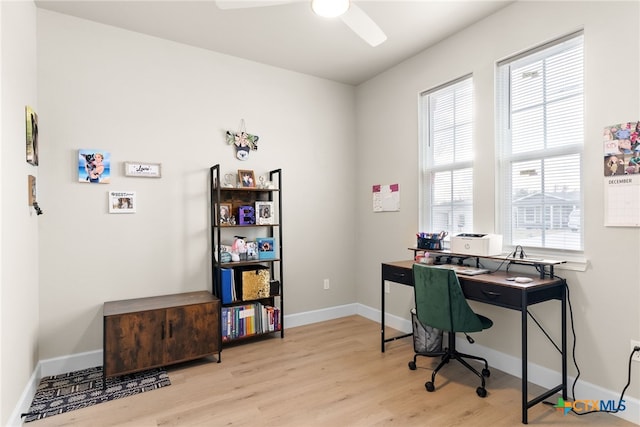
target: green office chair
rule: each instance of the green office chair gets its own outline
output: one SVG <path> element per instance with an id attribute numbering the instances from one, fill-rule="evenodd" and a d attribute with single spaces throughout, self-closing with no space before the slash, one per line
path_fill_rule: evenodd
<path id="1" fill-rule="evenodd" d="M 455 332 L 464 332 L 469 342 L 473 344 L 473 339 L 466 334 L 472 332 L 478 332 L 489 328 L 494 324 L 491 320 L 474 312 L 469 306 L 463 293 L 456 274 L 452 269 L 433 267 L 414 263 L 413 271 L 416 312 L 418 319 L 422 324 L 443 330 L 448 333 L 448 347 L 441 352 L 423 354 L 427 356 L 442 356 L 442 360 L 432 373 L 431 381 L 425 383 L 426 390 L 432 393 L 435 389 L 435 377 L 439 370 L 452 359 L 457 360 L 481 379 L 481 386 L 476 389 L 478 396 L 485 397 L 487 393 L 485 387 L 485 377 L 489 377 L 490 373 L 486 359 L 476 356 L 461 353 L 455 350 Z M 484 362 L 484 367 L 480 373 L 463 358 L 478 360 Z M 412 365 L 409 361 L 409 368 L 415 369 L 415 356 Z"/>

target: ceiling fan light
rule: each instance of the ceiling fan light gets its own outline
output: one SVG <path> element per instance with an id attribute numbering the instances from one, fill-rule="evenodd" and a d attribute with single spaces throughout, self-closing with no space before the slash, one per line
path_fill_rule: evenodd
<path id="1" fill-rule="evenodd" d="M 331 18 L 340 16 L 344 14 L 349 8 L 350 3 L 349 0 L 312 0 L 311 5 L 313 12 L 317 15 L 323 17 Z"/>

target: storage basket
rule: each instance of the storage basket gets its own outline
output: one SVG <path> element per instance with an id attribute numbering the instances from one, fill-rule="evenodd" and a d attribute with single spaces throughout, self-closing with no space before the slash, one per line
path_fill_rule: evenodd
<path id="1" fill-rule="evenodd" d="M 262 298 L 266 298 L 270 296 L 270 272 L 268 268 L 263 266 L 243 266 L 235 268 L 235 277 L 237 294 L 242 296 L 242 300 L 254 300 Z"/>
<path id="2" fill-rule="evenodd" d="M 421 249 L 439 250 L 443 249 L 442 240 L 443 239 L 434 239 L 420 238 L 420 236 L 417 240 L 417 247 Z"/>

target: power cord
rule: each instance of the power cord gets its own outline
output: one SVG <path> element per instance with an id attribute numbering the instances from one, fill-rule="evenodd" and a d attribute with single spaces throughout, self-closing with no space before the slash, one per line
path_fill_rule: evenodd
<path id="1" fill-rule="evenodd" d="M 555 276 L 563 280 L 566 292 L 569 309 L 571 328 L 573 338 L 572 355 L 573 362 L 577 372 L 577 374 L 573 382 L 571 390 L 572 398 L 575 402 L 575 387 L 581 374 L 575 355 L 576 343 L 576 337 L 573 312 L 570 296 L 570 291 L 565 279 L 558 276 Z M 585 415 L 597 412 L 602 413 L 610 413 L 614 414 L 625 409 L 621 407 L 623 398 L 625 393 L 631 382 L 632 361 L 634 353 L 640 352 L 640 346 L 635 346 L 629 355 L 628 366 L 628 380 L 621 393 L 616 409 L 612 410 L 592 410 L 584 412 L 578 412 L 572 407 L 571 412 L 577 415 Z M 553 402 L 544 401 L 543 403 L 549 405 L 554 405 Z M 556 344 L 556 349 L 558 349 Z"/>
<path id="2" fill-rule="evenodd" d="M 510 255 L 510 257 L 515 258 L 520 257 L 518 258 L 523 259 L 527 257 L 521 245 L 517 245 L 515 248 L 514 252 Z M 518 255 L 518 250 L 520 251 L 519 256 Z"/>

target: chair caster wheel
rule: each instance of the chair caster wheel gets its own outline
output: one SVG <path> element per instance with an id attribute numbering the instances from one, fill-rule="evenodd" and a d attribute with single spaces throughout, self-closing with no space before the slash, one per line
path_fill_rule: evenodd
<path id="1" fill-rule="evenodd" d="M 486 397 L 487 393 L 486 389 L 482 387 L 478 387 L 476 390 L 477 395 L 482 398 Z"/>
<path id="2" fill-rule="evenodd" d="M 433 383 L 433 382 L 429 382 L 431 381 L 425 383 L 425 387 L 428 392 L 432 392 L 435 391 L 435 387 Z"/>
<path id="3" fill-rule="evenodd" d="M 490 376 L 490 370 L 486 368 L 482 370 L 482 376 L 486 378 L 489 378 Z"/>
<path id="4" fill-rule="evenodd" d="M 410 370 L 415 370 L 417 369 L 416 364 L 414 361 L 410 361 L 409 363 L 408 361 L 408 366 Z"/>

